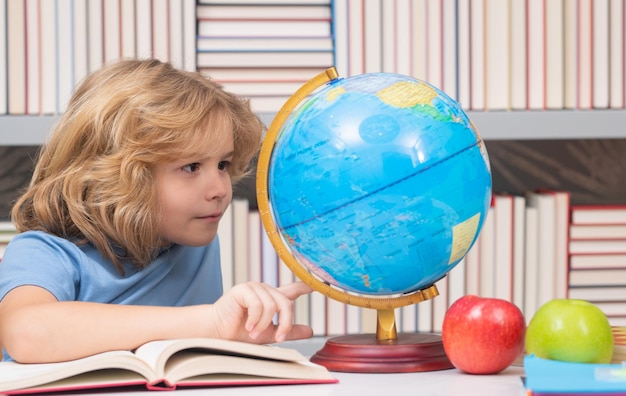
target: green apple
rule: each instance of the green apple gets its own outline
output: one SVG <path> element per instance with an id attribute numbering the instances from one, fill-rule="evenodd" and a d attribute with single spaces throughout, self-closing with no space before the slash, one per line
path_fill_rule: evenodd
<path id="1" fill-rule="evenodd" d="M 612 360 L 614 340 L 611 327 L 605 314 L 595 305 L 584 300 L 568 299 L 554 299 L 542 305 L 532 318 L 527 329 L 525 343 L 526 353 L 542 358 L 562 361 L 584 363 L 608 363 Z"/>

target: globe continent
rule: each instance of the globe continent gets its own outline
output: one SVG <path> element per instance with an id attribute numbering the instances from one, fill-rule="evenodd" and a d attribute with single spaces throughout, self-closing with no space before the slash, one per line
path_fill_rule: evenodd
<path id="1" fill-rule="evenodd" d="M 443 277 L 460 262 L 474 243 L 485 220 L 491 197 L 491 176 L 487 153 L 482 140 L 459 104 L 428 83 L 403 75 L 384 73 L 372 73 L 332 81 L 308 97 L 288 116 L 277 135 L 268 168 L 268 198 L 274 221 L 291 255 L 322 281 L 346 291 L 365 295 L 391 295 L 424 289 Z"/>

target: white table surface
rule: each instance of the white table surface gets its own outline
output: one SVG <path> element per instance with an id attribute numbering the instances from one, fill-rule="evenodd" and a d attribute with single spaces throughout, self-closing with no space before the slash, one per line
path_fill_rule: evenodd
<path id="1" fill-rule="evenodd" d="M 340 395 L 369 396 L 398 396 L 405 395 L 428 396 L 510 396 L 523 396 L 525 393 L 522 381 L 523 367 L 512 366 L 497 375 L 473 375 L 465 374 L 455 369 L 419 373 L 369 374 L 333 372 L 333 374 L 340 382 L 336 384 L 295 385 L 213 388 L 180 388 L 174 392 L 144 391 L 135 389 L 111 392 L 85 393 L 73 392 L 72 395 L 98 395 L 109 394 L 119 396 L 163 395 L 168 394 L 185 396 L 190 395 L 275 396 L 335 396 Z M 294 348 L 309 356 L 322 347 L 325 340 L 321 338 L 301 341 L 283 343 L 282 346 Z"/>

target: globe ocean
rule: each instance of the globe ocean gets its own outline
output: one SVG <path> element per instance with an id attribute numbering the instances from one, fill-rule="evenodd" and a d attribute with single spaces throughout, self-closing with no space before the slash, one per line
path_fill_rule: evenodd
<path id="1" fill-rule="evenodd" d="M 370 295 L 388 295 L 412 292 L 429 286 L 444 276 L 459 263 L 474 243 L 485 220 L 491 199 L 491 173 L 484 143 L 459 104 L 430 84 L 407 76 L 387 73 L 373 73 L 332 81 L 308 97 L 289 115 L 278 134 L 268 169 L 268 189 L 271 212 L 282 238 L 293 256 L 313 274 L 325 282 L 349 292 Z"/>

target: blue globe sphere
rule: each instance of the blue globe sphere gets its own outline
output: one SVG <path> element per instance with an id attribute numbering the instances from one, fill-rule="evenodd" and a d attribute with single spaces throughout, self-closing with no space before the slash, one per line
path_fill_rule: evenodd
<path id="1" fill-rule="evenodd" d="M 348 292 L 369 295 L 390 295 L 422 290 L 442 278 L 461 261 L 476 240 L 484 222 L 491 199 L 491 173 L 484 143 L 460 105 L 434 86 L 409 76 L 387 73 L 372 73 L 331 81 L 302 101 L 288 116 L 277 134 L 267 171 L 269 205 L 276 226 L 291 255 L 320 280 Z"/>

